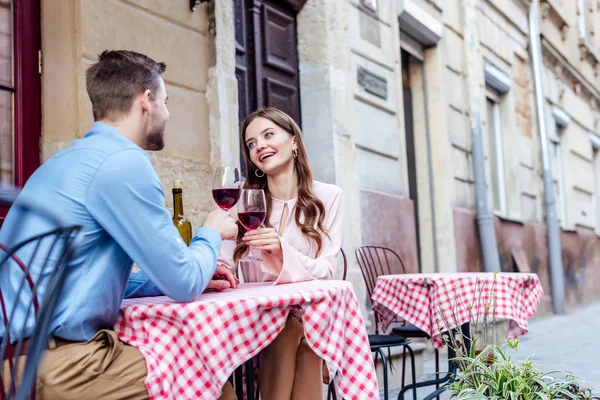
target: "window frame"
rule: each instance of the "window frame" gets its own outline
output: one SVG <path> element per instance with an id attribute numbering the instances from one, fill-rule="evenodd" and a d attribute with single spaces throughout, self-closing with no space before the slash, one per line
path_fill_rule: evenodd
<path id="1" fill-rule="evenodd" d="M 594 231 L 598 237 L 600 235 L 600 183 L 599 185 L 600 174 L 598 170 L 600 167 L 600 161 L 598 160 L 600 157 L 600 149 L 593 145 L 592 148 L 592 166 L 593 188 L 593 198 L 592 198 L 594 209 L 595 216 L 594 227 Z"/>
<path id="2" fill-rule="evenodd" d="M 594 230 L 596 235 L 600 236 L 600 170 L 600 137 L 593 133 L 589 133 L 589 137 L 592 150 L 592 161 L 593 183 L 593 202 L 595 214 L 595 226 Z"/>
<path id="3" fill-rule="evenodd" d="M 14 184 L 19 187 L 23 187 L 27 180 L 40 165 L 41 98 L 41 36 L 40 13 L 40 0 L 13 0 L 13 81 L 12 85 L 2 85 L 0 89 L 13 92 L 13 131 L 14 135 L 13 146 Z M 0 225 L 6 215 L 9 207 L 0 206 Z"/>
<path id="4" fill-rule="evenodd" d="M 600 156 L 600 150 L 593 148 L 593 158 L 592 162 L 594 185 L 593 189 L 594 191 L 593 196 L 593 200 L 595 212 L 595 230 L 596 235 L 600 236 L 600 190 L 599 183 L 600 175 L 597 169 L 600 167 L 600 163 L 598 159 Z"/>
<path id="5" fill-rule="evenodd" d="M 505 217 L 507 214 L 507 197 L 504 154 L 502 125 L 502 99 L 501 95 L 488 86 L 485 93 L 486 103 L 486 119 L 487 117 L 487 101 L 493 102 L 493 115 L 494 121 L 487 121 L 487 124 L 493 124 L 494 147 L 495 151 L 496 165 L 492 165 L 492 161 L 489 153 L 488 156 L 490 168 L 495 168 L 498 178 L 497 187 L 500 204 L 495 204 L 493 192 L 493 182 L 489 182 L 492 192 L 492 211 L 497 215 Z M 488 144 L 488 152 L 491 152 L 490 142 Z"/>

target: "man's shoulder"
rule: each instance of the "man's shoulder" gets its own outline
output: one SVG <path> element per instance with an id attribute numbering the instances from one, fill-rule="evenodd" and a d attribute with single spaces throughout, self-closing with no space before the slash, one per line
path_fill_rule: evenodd
<path id="1" fill-rule="evenodd" d="M 146 154 L 144 150 L 143 150 L 132 142 L 122 137 L 114 135 L 113 136 L 107 135 L 99 136 L 96 135 L 92 136 L 87 136 L 74 142 L 71 149 L 76 150 L 87 150 L 104 153 L 107 156 L 123 151 L 136 152 L 140 154 Z"/>
<path id="2" fill-rule="evenodd" d="M 86 136 L 85 138 L 75 140 L 70 147 L 62 150 L 51 157 L 51 159 L 67 159 L 71 162 L 75 159 L 85 159 L 89 161 L 94 161 L 100 164 L 114 155 L 121 153 L 130 155 L 135 159 L 147 159 L 146 153 L 139 147 L 129 141 L 113 137 Z"/>
<path id="3" fill-rule="evenodd" d="M 156 174 L 146 152 L 138 148 L 126 147 L 128 148 L 116 149 L 105 153 L 102 161 L 97 168 L 97 173 L 103 175 L 112 175 L 116 179 L 129 179 L 148 178 Z"/>

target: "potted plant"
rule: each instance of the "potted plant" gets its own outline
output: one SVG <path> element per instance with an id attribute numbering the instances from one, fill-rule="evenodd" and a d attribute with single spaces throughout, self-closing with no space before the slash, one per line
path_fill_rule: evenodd
<path id="1" fill-rule="evenodd" d="M 533 355 L 528 356 L 524 361 L 515 361 L 507 356 L 506 349 L 518 347 L 518 341 L 512 341 L 502 347 L 493 345 L 489 345 L 477 355 L 473 345 L 469 355 L 456 357 L 455 361 L 459 364 L 460 371 L 454 376 L 454 380 L 448 387 L 453 398 L 460 400 L 482 400 L 486 399 L 495 400 L 545 400 L 568 399 L 587 400 L 592 399 L 589 385 L 583 380 L 569 373 L 558 371 L 542 371 L 541 367 L 533 361 Z"/>
<path id="2" fill-rule="evenodd" d="M 470 317 L 466 333 L 459 325 L 457 313 L 459 299 L 455 295 L 452 315 L 448 318 L 440 309 L 437 324 L 445 343 L 456 355 L 453 359 L 458 368 L 447 388 L 451 393 L 452 398 L 460 400 L 557 400 L 568 399 L 585 400 L 600 399 L 592 396 L 588 383 L 571 373 L 562 371 L 543 371 L 541 367 L 533 361 L 533 354 L 522 361 L 514 361 L 507 354 L 507 350 L 516 350 L 519 345 L 519 340 L 509 341 L 500 347 L 496 343 L 496 322 L 494 288 L 496 281 L 495 273 L 493 282 L 477 282 L 473 300 L 467 307 Z M 472 315 L 474 310 L 483 310 L 483 315 Z"/>

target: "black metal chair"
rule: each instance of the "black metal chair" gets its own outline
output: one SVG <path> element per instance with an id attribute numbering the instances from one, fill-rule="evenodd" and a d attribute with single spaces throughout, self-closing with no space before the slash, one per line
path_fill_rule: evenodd
<path id="1" fill-rule="evenodd" d="M 328 391 L 328 400 L 333 399 L 333 400 L 337 400 L 337 396 L 335 388 L 335 378 L 334 376 L 329 384 Z M 347 258 L 343 248 L 340 248 L 340 253 L 342 257 L 342 261 L 343 271 L 342 280 L 346 281 L 347 273 Z"/>
<path id="2" fill-rule="evenodd" d="M 413 370 L 413 382 L 416 382 L 415 371 L 414 353 L 410 347 L 411 342 L 404 337 L 397 335 L 380 335 L 378 332 L 378 328 L 376 326 L 376 334 L 368 335 L 369 342 L 372 352 L 376 353 L 375 360 L 375 366 L 377 363 L 378 355 L 381 356 L 383 369 L 384 387 L 384 399 L 389 400 L 388 385 L 387 361 L 383 350 L 387 348 L 403 346 L 405 351 L 408 350 L 411 356 Z M 344 251 L 341 248 L 341 252 L 343 260 L 343 280 L 345 280 L 347 275 L 347 259 Z M 333 400 L 337 400 L 334 384 L 332 380 L 329 387 L 328 400 L 333 397 Z M 369 295 L 371 295 L 372 290 L 369 290 Z M 414 393 L 416 399 L 416 389 Z M 403 378 L 404 376 L 404 369 L 403 371 Z"/>
<path id="3" fill-rule="evenodd" d="M 378 277 L 382 275 L 388 275 L 396 273 L 400 274 L 407 273 L 404 264 L 400 256 L 393 250 L 382 246 L 366 245 L 356 249 L 355 254 L 366 284 L 369 297 L 372 296 Z M 376 325 L 375 329 L 376 333 L 379 337 L 397 337 L 407 340 L 407 338 L 414 338 L 427 337 L 426 333 L 411 325 L 407 325 L 402 321 L 405 325 L 400 327 L 392 328 L 392 335 L 379 335 L 379 315 L 374 312 Z M 408 345 L 403 348 L 402 383 L 402 387 L 405 388 L 406 352 L 408 351 L 411 359 L 412 379 L 414 385 L 416 382 L 415 362 L 413 350 Z M 415 400 L 417 397 L 416 388 L 413 388 L 413 396 Z M 404 389 L 400 392 L 403 396 Z"/>
<path id="4" fill-rule="evenodd" d="M 51 212 L 32 202 L 20 201 L 12 207 L 18 207 L 30 213 L 36 213 L 56 227 L 46 232 L 35 235 L 10 246 L 0 244 L 0 271 L 14 268 L 20 270 L 22 275 L 16 287 L 10 287 L 15 291 L 14 296 L 15 302 L 8 304 L 0 288 L 0 301 L 4 332 L 0 349 L 0 353 L 3 366 L 0 370 L 0 400 L 15 399 L 20 400 L 35 398 L 35 383 L 38 363 L 43 350 L 47 348 L 51 334 L 50 327 L 53 315 L 65 281 L 67 267 L 78 248 L 83 235 L 81 226 L 64 226 Z M 27 317 L 32 316 L 36 319 L 31 334 L 27 335 L 25 331 L 28 318 L 24 318 L 19 327 L 15 323 L 15 309 L 18 302 L 25 307 Z M 17 195 L 13 189 L 0 188 L 0 201 L 4 204 L 12 204 Z M 30 269 L 33 258 L 44 261 L 40 265 L 36 265 L 36 272 Z M 4 362 L 8 364 L 9 376 L 4 376 Z M 46 287 L 43 294 L 38 293 L 38 287 Z M 24 363 L 24 367 L 19 366 Z"/>

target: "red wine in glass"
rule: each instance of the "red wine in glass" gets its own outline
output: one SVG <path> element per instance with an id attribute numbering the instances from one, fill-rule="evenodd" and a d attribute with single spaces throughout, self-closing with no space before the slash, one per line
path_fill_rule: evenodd
<path id="1" fill-rule="evenodd" d="M 241 191 L 240 200 L 238 206 L 238 217 L 239 221 L 246 230 L 254 230 L 260 227 L 263 223 L 266 217 L 267 207 L 265 195 L 263 189 L 244 189 Z M 262 260 L 259 256 L 255 255 L 252 247 L 250 247 L 248 254 L 239 261 L 253 262 L 262 261 Z"/>
<path id="2" fill-rule="evenodd" d="M 248 230 L 254 230 L 258 228 L 264 221 L 266 216 L 266 212 L 258 211 L 252 211 L 248 212 L 238 212 L 238 218 L 241 224 Z"/>
<path id="3" fill-rule="evenodd" d="M 226 211 L 230 209 L 238 202 L 240 195 L 240 189 L 213 189 L 212 193 L 215 201 L 218 206 L 222 209 Z"/>
<path id="4" fill-rule="evenodd" d="M 218 167 L 215 171 L 213 182 L 213 197 L 217 205 L 222 209 L 226 211 L 230 210 L 238 201 L 240 196 L 240 175 L 239 170 L 235 167 L 226 167 Z"/>

